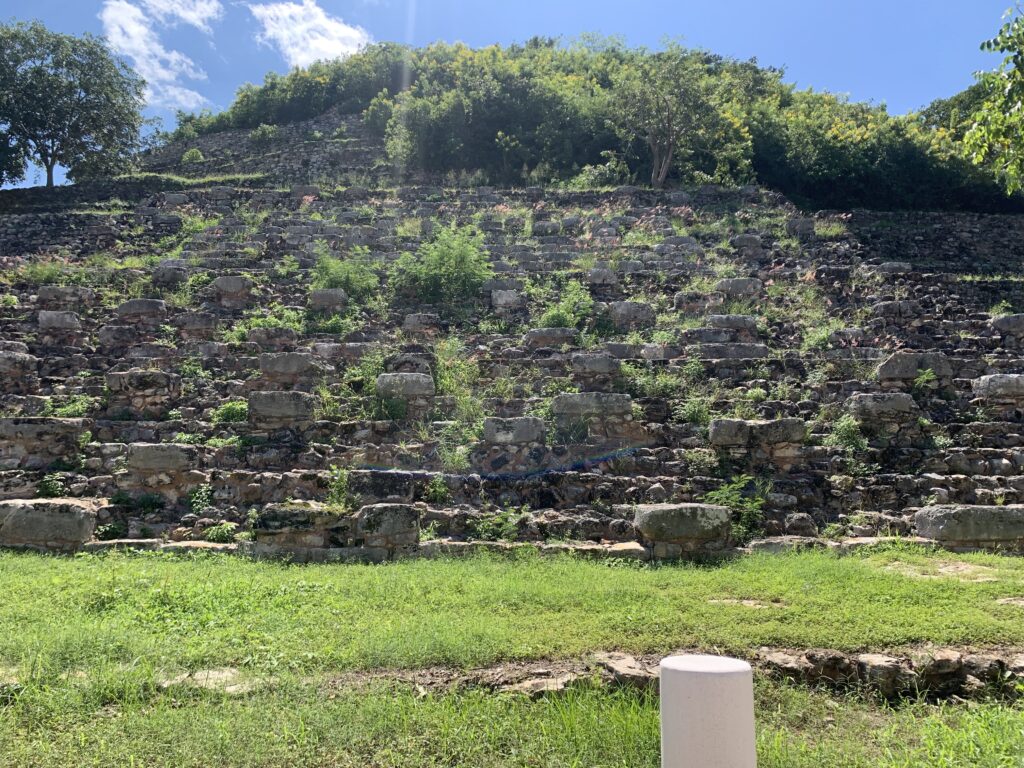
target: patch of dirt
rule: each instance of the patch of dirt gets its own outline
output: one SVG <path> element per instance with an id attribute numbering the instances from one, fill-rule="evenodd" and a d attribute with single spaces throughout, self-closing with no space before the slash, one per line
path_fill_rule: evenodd
<path id="1" fill-rule="evenodd" d="M 1001 605 L 1009 605 L 1024 608 L 1024 597 L 1009 597 L 998 599 L 996 602 Z"/>
<path id="2" fill-rule="evenodd" d="M 181 686 L 186 686 L 225 693 L 230 696 L 239 696 L 247 694 L 256 689 L 255 681 L 245 679 L 240 671 L 234 668 L 221 668 L 217 669 L 201 670 L 190 673 L 185 673 L 159 682 L 159 688 L 166 689 Z"/>
<path id="3" fill-rule="evenodd" d="M 895 561 L 884 568 L 888 571 L 895 572 L 908 577 L 927 579 L 952 578 L 965 582 L 976 583 L 993 582 L 998 581 L 996 571 L 989 567 L 962 562 L 942 561 L 932 562 L 926 565 L 917 565 L 899 561 Z"/>
<path id="4" fill-rule="evenodd" d="M 721 605 L 733 605 L 756 609 L 777 608 L 784 607 L 787 605 L 780 599 L 776 599 L 766 602 L 754 599 L 742 599 L 724 598 L 722 599 L 712 599 L 708 600 L 708 604 Z"/>

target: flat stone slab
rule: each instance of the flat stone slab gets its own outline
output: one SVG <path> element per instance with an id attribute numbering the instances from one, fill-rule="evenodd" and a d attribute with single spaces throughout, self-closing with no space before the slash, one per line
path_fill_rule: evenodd
<path id="1" fill-rule="evenodd" d="M 106 501 L 94 499 L 53 498 L 49 499 L 24 499 L 0 501 L 0 547 L 59 552 L 74 552 L 82 548 L 83 544 L 92 538 L 96 523 L 96 511 Z"/>
<path id="2" fill-rule="evenodd" d="M 947 545 L 970 547 L 1024 549 L 1024 505 L 987 506 L 954 504 L 924 507 L 915 514 L 918 536 Z"/>

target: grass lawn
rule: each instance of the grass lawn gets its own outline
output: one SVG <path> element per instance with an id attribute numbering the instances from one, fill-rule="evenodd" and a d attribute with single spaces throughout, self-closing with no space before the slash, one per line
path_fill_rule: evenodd
<path id="1" fill-rule="evenodd" d="M 538 700 L 473 691 L 426 693 L 377 681 L 355 690 L 330 684 L 332 673 L 384 667 L 475 666 L 506 660 L 580 656 L 600 648 L 661 653 L 684 647 L 744 654 L 762 645 L 882 650 L 925 643 L 1024 647 L 1024 608 L 998 600 L 1024 596 L 1024 559 L 927 553 L 913 548 L 894 548 L 841 557 L 823 553 L 752 557 L 717 566 L 612 567 L 604 563 L 534 557 L 405 562 L 384 566 L 291 566 L 214 556 L 189 559 L 144 554 L 58 558 L 0 552 L 0 685 L 5 674 L 23 684 L 16 696 L 0 694 L 0 766 L 92 765 L 228 766 L 654 766 L 658 764 L 657 699 L 639 692 L 585 686 Z M 757 689 L 760 766 L 1024 767 L 1024 709 L 997 703 L 936 707 L 917 702 L 892 710 L 869 698 L 840 697 L 759 679 Z M 243 695 L 156 684 L 176 672 L 231 666 L 261 684 Z"/>

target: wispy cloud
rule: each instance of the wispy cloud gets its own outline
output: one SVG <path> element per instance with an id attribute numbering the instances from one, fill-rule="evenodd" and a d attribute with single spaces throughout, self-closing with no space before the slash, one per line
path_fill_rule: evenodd
<path id="1" fill-rule="evenodd" d="M 200 93 L 183 85 L 182 79 L 202 80 L 206 78 L 205 72 L 183 53 L 165 48 L 155 30 L 151 19 L 138 7 L 124 0 L 105 0 L 100 15 L 105 35 L 114 51 L 130 59 L 139 73 L 147 82 L 146 100 L 152 105 L 193 110 L 201 106 L 207 101 Z M 179 2 L 180 9 L 198 5 L 203 1 L 193 2 Z"/>
<path id="2" fill-rule="evenodd" d="M 149 13 L 163 24 L 183 22 L 190 25 L 207 34 L 212 34 L 210 23 L 221 18 L 224 13 L 224 8 L 220 0 L 142 0 L 142 4 Z"/>
<path id="3" fill-rule="evenodd" d="M 367 31 L 360 27 L 347 24 L 342 19 L 328 14 L 313 0 L 304 0 L 300 2 L 281 2 L 249 5 L 250 10 L 263 28 L 256 38 L 259 43 L 275 46 L 290 66 L 306 66 L 318 60 L 343 57 L 354 53 L 371 42 L 372 38 Z"/>

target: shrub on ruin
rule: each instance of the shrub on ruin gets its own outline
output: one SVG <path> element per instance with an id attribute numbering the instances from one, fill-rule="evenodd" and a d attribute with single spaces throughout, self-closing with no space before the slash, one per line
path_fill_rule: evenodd
<path id="1" fill-rule="evenodd" d="M 424 491 L 423 498 L 428 502 L 434 504 L 444 504 L 449 503 L 452 499 L 452 495 L 442 475 L 433 475 L 427 485 Z"/>
<path id="2" fill-rule="evenodd" d="M 278 126 L 274 125 L 270 125 L 263 123 L 252 130 L 249 134 L 249 139 L 258 146 L 263 146 L 279 138 L 280 130 Z"/>
<path id="3" fill-rule="evenodd" d="M 231 543 L 235 541 L 238 525 L 232 522 L 224 522 L 205 529 L 203 532 L 203 537 L 206 541 L 214 543 Z"/>
<path id="4" fill-rule="evenodd" d="M 248 418 L 248 403 L 243 400 L 232 400 L 224 403 L 214 409 L 211 415 L 211 423 L 216 424 L 236 423 L 245 422 Z"/>
<path id="5" fill-rule="evenodd" d="M 198 486 L 192 489 L 188 496 L 188 501 L 189 509 L 195 514 L 199 514 L 213 503 L 213 490 L 211 485 L 207 483 Z"/>
<path id="6" fill-rule="evenodd" d="M 359 507 L 359 497 L 351 490 L 349 470 L 343 467 L 334 466 L 329 469 L 328 486 L 325 503 L 334 510 L 342 514 L 349 514 L 355 512 Z"/>
<path id="7" fill-rule="evenodd" d="M 588 288 L 578 280 L 569 280 L 557 294 L 557 299 L 547 306 L 537 318 L 538 327 L 580 328 L 584 325 L 593 313 L 594 301 Z"/>
<path id="8" fill-rule="evenodd" d="M 380 281 L 376 271 L 376 265 L 367 248 L 362 246 L 354 246 L 346 257 L 334 255 L 326 244 L 321 242 L 316 245 L 317 260 L 312 270 L 310 286 L 313 289 L 343 289 L 350 298 L 356 301 L 360 301 L 368 297 L 378 289 Z"/>
<path id="9" fill-rule="evenodd" d="M 196 164 L 204 162 L 205 158 L 200 149 L 193 147 L 184 152 L 181 158 L 181 163 L 185 165 Z"/>
<path id="10" fill-rule="evenodd" d="M 826 446 L 839 447 L 849 454 L 861 453 L 867 450 L 868 446 L 867 440 L 863 434 L 859 422 L 850 414 L 843 414 L 834 424 L 831 432 L 824 441 Z"/>
<path id="11" fill-rule="evenodd" d="M 47 473 L 39 482 L 37 486 L 37 495 L 42 498 L 57 498 L 67 496 L 68 489 L 63 476 L 59 473 Z"/>
<path id="12" fill-rule="evenodd" d="M 726 507 L 732 512 L 732 527 L 731 534 L 734 541 L 740 544 L 744 544 L 764 531 L 764 518 L 763 509 L 770 487 L 766 481 L 757 481 L 749 475 L 741 475 L 704 496 L 703 502 Z"/>
<path id="13" fill-rule="evenodd" d="M 447 227 L 440 228 L 430 240 L 422 245 L 415 254 L 405 253 L 396 261 L 390 273 L 390 280 L 397 293 L 424 302 L 439 304 L 453 311 L 479 298 L 484 282 L 494 275 L 489 256 L 484 246 L 482 233 L 473 226 L 458 227 L 455 223 Z"/>

